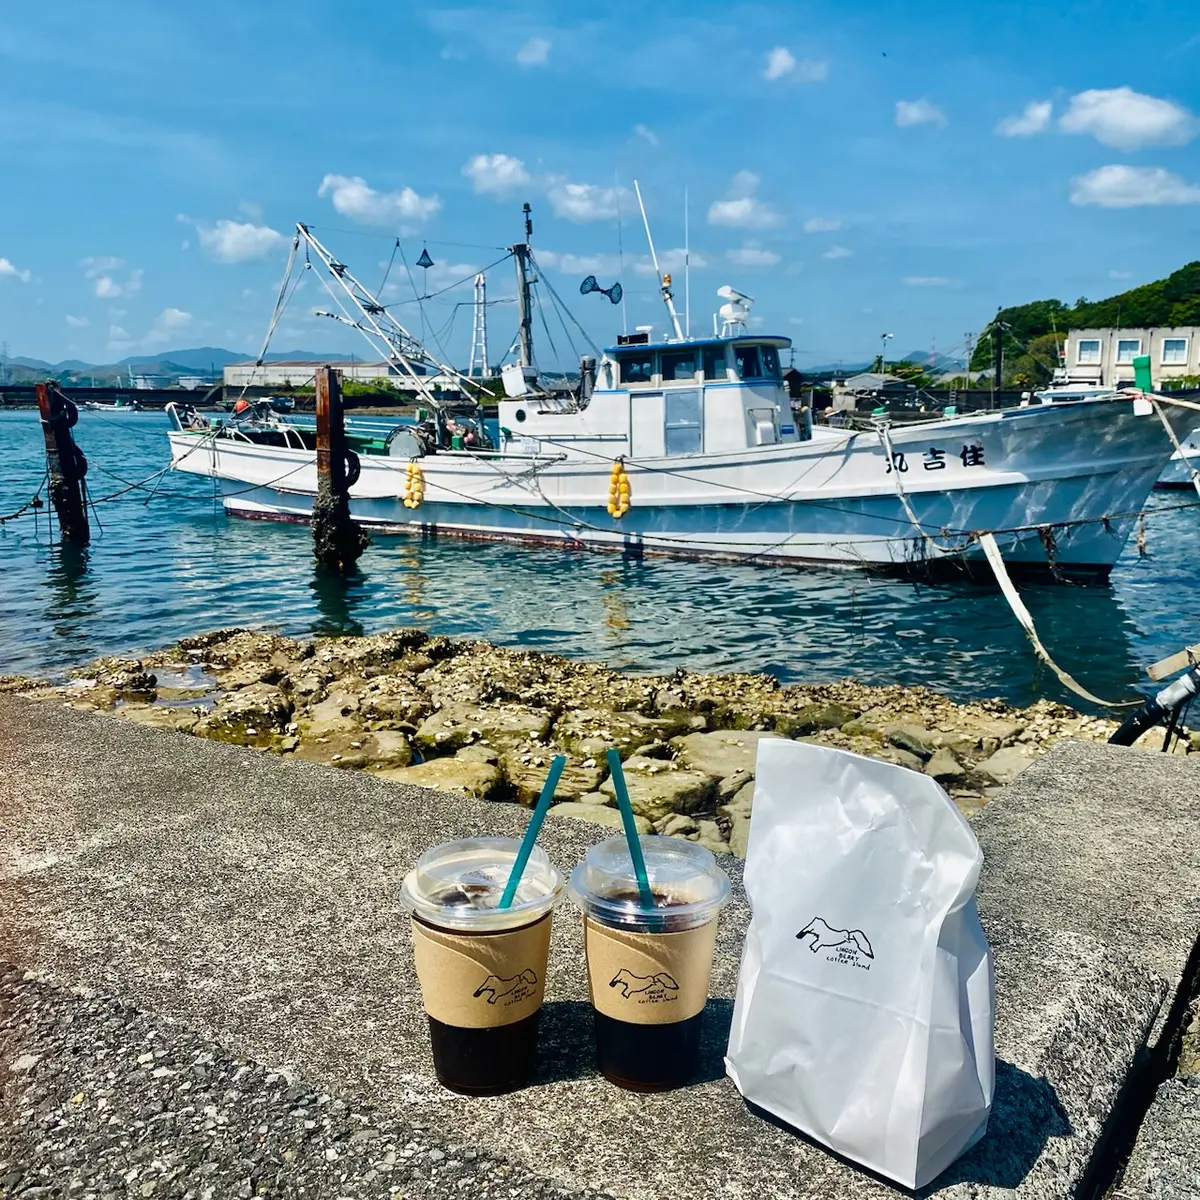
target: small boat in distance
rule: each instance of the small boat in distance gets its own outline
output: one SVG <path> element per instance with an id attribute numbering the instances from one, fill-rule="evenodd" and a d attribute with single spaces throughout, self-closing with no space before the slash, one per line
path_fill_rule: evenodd
<path id="1" fill-rule="evenodd" d="M 112 415 L 125 415 L 144 411 L 143 407 L 138 400 L 129 400 L 119 397 L 112 402 L 100 401 L 86 401 L 79 406 L 84 410 L 91 412 L 100 412 Z"/>
<path id="2" fill-rule="evenodd" d="M 749 332 L 752 298 L 725 286 L 711 336 L 686 337 L 674 306 L 669 275 L 658 274 L 671 332 L 658 337 L 645 327 L 594 357 L 581 357 L 579 388 L 565 395 L 539 389 L 530 354 L 532 249 L 527 242 L 511 248 L 518 274 L 519 360 L 503 370 L 505 395 L 498 403 L 499 442 L 493 446 L 476 399 L 452 409 L 425 387 L 411 356 L 427 353 L 301 224 L 292 253 L 304 242 L 360 314 L 354 324 L 411 379 L 431 414 L 424 426 L 397 426 L 386 437 L 362 441 L 349 471 L 351 515 L 367 529 L 686 557 L 927 572 L 935 567 L 970 568 L 985 561 L 980 535 L 992 532 L 1009 568 L 1051 576 L 1106 577 L 1122 550 L 1172 446 L 1149 397 L 1124 393 L 893 426 L 884 418 L 865 431 L 814 426 L 807 409 L 794 416 L 780 366 L 790 338 Z M 188 428 L 170 405 L 173 467 L 219 480 L 227 513 L 252 518 L 307 522 L 317 488 L 315 441 L 297 429 Z M 1168 407 L 1165 418 L 1180 432 L 1193 422 L 1181 409 Z"/>

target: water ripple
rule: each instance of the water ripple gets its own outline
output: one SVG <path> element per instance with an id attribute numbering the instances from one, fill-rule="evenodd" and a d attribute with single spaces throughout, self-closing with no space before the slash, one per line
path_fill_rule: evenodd
<path id="1" fill-rule="evenodd" d="M 867 682 L 925 683 L 961 698 L 997 695 L 1022 704 L 1042 694 L 1064 698 L 1055 680 L 1038 663 L 997 591 L 968 583 L 929 585 L 846 572 L 645 560 L 489 544 L 377 536 L 351 581 L 316 576 L 307 528 L 226 519 L 202 479 L 168 474 L 150 505 L 139 492 L 101 508 L 92 546 L 82 553 L 65 550 L 48 538 L 46 516 L 0 528 L 0 672 L 54 672 L 98 654 L 145 651 L 202 629 L 243 623 L 292 634 L 363 632 L 412 623 L 443 633 L 604 660 L 624 669 L 767 670 L 787 682 L 855 676 Z M 1064 666 L 1099 694 L 1119 698 L 1142 679 L 1145 664 L 1200 638 L 1200 573 L 1194 553 L 1200 516 L 1187 511 L 1161 515 L 1150 524 L 1150 559 L 1129 550 L 1107 587 L 1028 587 L 1023 591 L 1045 641 Z M 95 497 L 120 488 L 105 470 L 132 481 L 166 464 L 166 418 L 149 414 L 119 418 L 83 413 L 76 433 L 93 466 L 87 481 Z M 35 412 L 0 413 L 0 446 L 4 450 L 0 513 L 28 500 L 45 469 L 39 424 Z"/>

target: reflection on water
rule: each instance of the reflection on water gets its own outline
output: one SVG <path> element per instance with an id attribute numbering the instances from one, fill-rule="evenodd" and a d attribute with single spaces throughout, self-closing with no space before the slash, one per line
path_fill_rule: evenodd
<path id="1" fill-rule="evenodd" d="M 339 572 L 314 568 L 310 584 L 319 616 L 313 625 L 313 632 L 322 635 L 342 635 L 361 636 L 365 631 L 365 626 L 354 615 L 354 611 L 367 596 L 366 580 L 360 571 L 345 576 Z"/>
<path id="2" fill-rule="evenodd" d="M 995 589 L 968 583 L 929 585 L 861 574 L 648 559 L 638 561 L 600 554 L 377 535 L 350 579 L 316 575 L 307 528 L 225 518 L 204 480 L 169 474 L 148 507 L 136 495 L 100 508 L 104 529 L 86 552 L 70 554 L 35 537 L 31 520 L 0 529 L 0 672 L 51 672 L 100 653 L 132 652 L 161 646 L 186 633 L 237 624 L 271 627 L 295 635 L 366 632 L 402 625 L 603 660 L 635 670 L 764 670 L 788 682 L 854 676 L 870 682 L 924 683 L 960 697 L 998 695 L 1023 704 L 1039 695 L 1064 696 L 1056 681 L 1038 666 L 1006 604 Z M 1182 510 L 1151 520 L 1145 560 L 1131 547 L 1108 588 L 1029 586 L 1022 590 L 1045 642 L 1065 667 L 1098 694 L 1117 699 L 1139 680 L 1146 664 L 1200 638 L 1200 574 L 1189 548 L 1199 545 L 1200 514 Z M 131 480 L 148 476 L 166 460 L 165 418 L 145 416 L 81 422 L 76 432 L 94 467 L 88 479 L 98 497 L 108 486 L 105 469 Z M 0 513 L 26 500 L 45 470 L 35 413 L 0 413 L 0 442 L 5 446 Z"/>

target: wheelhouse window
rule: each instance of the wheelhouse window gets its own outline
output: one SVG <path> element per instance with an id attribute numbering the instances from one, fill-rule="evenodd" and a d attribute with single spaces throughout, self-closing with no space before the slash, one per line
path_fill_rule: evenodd
<path id="1" fill-rule="evenodd" d="M 1132 364 L 1134 358 L 1141 354 L 1141 339 L 1118 339 L 1116 360 L 1117 364 Z"/>
<path id="2" fill-rule="evenodd" d="M 653 382 L 654 366 L 654 355 L 647 351 L 639 351 L 618 356 L 622 384 L 641 384 Z"/>
<path id="3" fill-rule="evenodd" d="M 1188 338 L 1164 338 L 1162 344 L 1162 365 L 1187 365 Z"/>
<path id="4" fill-rule="evenodd" d="M 706 346 L 702 349 L 703 372 L 705 380 L 722 381 L 727 380 L 726 349 L 724 345 Z"/>
<path id="5" fill-rule="evenodd" d="M 777 380 L 781 378 L 779 356 L 777 348 L 772 346 L 762 346 L 760 349 L 762 365 L 762 377 Z"/>
<path id="6" fill-rule="evenodd" d="M 1077 345 L 1077 365 L 1098 365 L 1101 361 L 1101 343 L 1099 339 L 1081 339 Z"/>
<path id="7" fill-rule="evenodd" d="M 661 372 L 661 378 L 663 382 L 686 380 L 693 382 L 697 368 L 697 352 L 693 349 L 664 351 L 660 354 Z"/>
<path id="8" fill-rule="evenodd" d="M 736 367 L 739 378 L 744 380 L 762 378 L 762 371 L 760 361 L 759 347 L 755 345 L 735 346 L 735 355 Z"/>

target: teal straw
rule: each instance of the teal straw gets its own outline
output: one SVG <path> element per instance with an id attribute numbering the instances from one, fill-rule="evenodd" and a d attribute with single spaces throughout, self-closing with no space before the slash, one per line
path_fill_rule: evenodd
<path id="1" fill-rule="evenodd" d="M 632 862 L 642 905 L 647 911 L 655 907 L 632 807 L 629 797 L 620 756 L 616 749 L 609 749 L 606 754 Z"/>
<path id="2" fill-rule="evenodd" d="M 511 907 L 519 884 L 546 815 L 551 805 L 560 779 L 566 764 L 566 756 L 558 755 L 553 760 L 543 787 L 518 851 L 513 868 L 498 906 L 501 910 Z"/>

